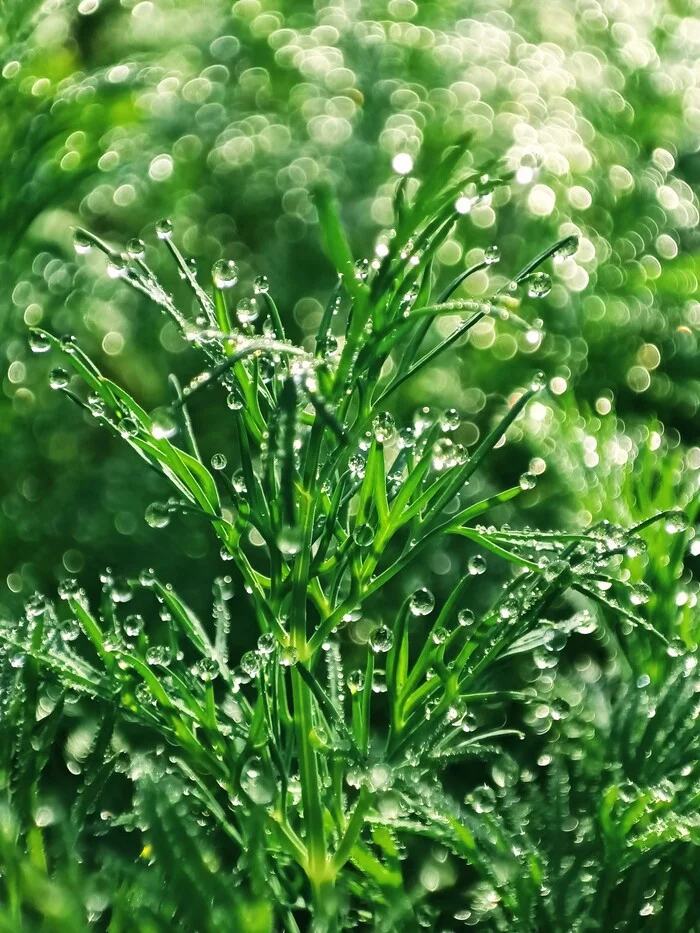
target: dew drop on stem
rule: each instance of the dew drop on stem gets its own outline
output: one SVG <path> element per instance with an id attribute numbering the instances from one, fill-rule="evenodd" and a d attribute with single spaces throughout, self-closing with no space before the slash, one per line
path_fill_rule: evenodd
<path id="1" fill-rule="evenodd" d="M 59 390 L 67 387 L 69 380 L 69 375 L 66 370 L 60 367 L 56 367 L 51 370 L 49 374 L 49 384 L 52 389 Z"/>
<path id="2" fill-rule="evenodd" d="M 394 639 L 393 633 L 386 625 L 380 625 L 371 632 L 369 641 L 371 649 L 376 653 L 386 653 L 391 649 Z"/>
<path id="3" fill-rule="evenodd" d="M 172 236 L 173 230 L 172 222 L 168 218 L 159 220 L 155 225 L 156 233 L 159 239 L 167 240 Z"/>
<path id="4" fill-rule="evenodd" d="M 415 616 L 422 616 L 430 614 L 433 610 L 435 605 L 435 598 L 432 592 L 426 588 L 420 588 L 413 593 L 409 600 L 409 610 Z"/>
<path id="5" fill-rule="evenodd" d="M 32 352 L 37 353 L 43 353 L 49 350 L 51 346 L 49 338 L 44 334 L 39 331 L 31 330 L 29 337 L 29 346 Z"/>
<path id="6" fill-rule="evenodd" d="M 219 259 L 214 264 L 212 268 L 212 279 L 217 288 L 222 289 L 232 288 L 237 284 L 239 276 L 238 265 L 232 260 Z"/>
<path id="7" fill-rule="evenodd" d="M 545 297 L 551 292 L 552 286 L 552 281 L 550 276 L 545 272 L 539 271 L 531 274 L 524 280 L 527 290 L 528 296 L 532 298 L 540 298 Z"/>

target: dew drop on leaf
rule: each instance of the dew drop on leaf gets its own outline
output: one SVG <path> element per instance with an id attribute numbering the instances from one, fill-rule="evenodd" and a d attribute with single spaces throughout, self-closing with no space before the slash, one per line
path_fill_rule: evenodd
<path id="1" fill-rule="evenodd" d="M 172 411 L 167 408 L 163 407 L 154 410 L 151 414 L 151 433 L 154 438 L 159 439 L 168 439 L 172 437 L 177 433 L 178 427 L 177 422 Z"/>

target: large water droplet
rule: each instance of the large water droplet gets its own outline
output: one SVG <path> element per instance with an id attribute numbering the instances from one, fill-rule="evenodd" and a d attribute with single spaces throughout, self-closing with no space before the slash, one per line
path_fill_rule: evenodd
<path id="1" fill-rule="evenodd" d="M 156 223 L 155 227 L 158 238 L 163 239 L 168 239 L 172 236 L 173 230 L 172 222 L 168 219 L 162 219 Z"/>
<path id="2" fill-rule="evenodd" d="M 422 616 L 430 614 L 433 610 L 435 605 L 435 598 L 432 592 L 426 588 L 420 588 L 412 594 L 409 600 L 409 608 L 411 613 L 416 616 Z"/>
<path id="3" fill-rule="evenodd" d="M 154 438 L 159 439 L 168 439 L 174 436 L 178 430 L 177 422 L 171 409 L 164 407 L 153 410 L 151 414 L 151 433 Z"/>
<path id="4" fill-rule="evenodd" d="M 239 271 L 236 263 L 232 260 L 220 259 L 214 263 L 212 270 L 212 277 L 215 285 L 220 289 L 224 289 L 233 287 L 237 284 L 239 276 Z"/>
<path id="5" fill-rule="evenodd" d="M 689 526 L 689 518 L 685 512 L 678 510 L 668 514 L 665 521 L 665 529 L 668 534 L 675 534 L 686 530 Z"/>
<path id="6" fill-rule="evenodd" d="M 486 569 L 486 560 L 482 555 L 478 554 L 472 557 L 468 562 L 468 572 L 472 575 L 480 575 L 484 573 Z"/>
<path id="7" fill-rule="evenodd" d="M 33 353 L 42 353 L 48 351 L 51 345 L 48 337 L 40 331 L 32 330 L 29 336 L 29 346 Z"/>
<path id="8" fill-rule="evenodd" d="M 540 298 L 545 297 L 551 292 L 552 286 L 552 282 L 550 276 L 544 272 L 540 271 L 533 273 L 525 278 L 524 283 L 526 286 L 529 297 L 534 298 Z"/>
<path id="9" fill-rule="evenodd" d="M 154 502 L 147 506 L 145 513 L 145 520 L 150 527 L 157 528 L 162 528 L 167 526 L 170 521 L 170 510 L 167 504 L 159 502 Z"/>
<path id="10" fill-rule="evenodd" d="M 264 806 L 269 805 L 274 799 L 277 790 L 274 778 L 264 761 L 258 757 L 249 758 L 242 768 L 240 780 L 242 789 L 254 803 Z"/>
<path id="11" fill-rule="evenodd" d="M 49 376 L 49 384 L 52 389 L 62 389 L 68 386 L 69 379 L 69 375 L 65 369 L 57 367 L 50 371 Z"/>
<path id="12" fill-rule="evenodd" d="M 380 412 L 373 418 L 373 430 L 375 438 L 378 443 L 385 443 L 391 440 L 395 432 L 395 423 L 392 415 L 388 412 Z"/>
<path id="13" fill-rule="evenodd" d="M 371 649 L 376 653 L 384 653 L 389 651 L 393 644 L 394 639 L 393 632 L 386 625 L 380 625 L 371 633 L 369 641 Z"/>
<path id="14" fill-rule="evenodd" d="M 294 556 L 299 553 L 303 543 L 303 537 L 301 529 L 296 526 L 285 526 L 280 531 L 277 537 L 277 544 L 281 553 L 286 556 Z"/>
<path id="15" fill-rule="evenodd" d="M 83 255 L 90 252 L 93 244 L 86 232 L 80 229 L 76 229 L 73 234 L 73 245 L 76 253 Z"/>

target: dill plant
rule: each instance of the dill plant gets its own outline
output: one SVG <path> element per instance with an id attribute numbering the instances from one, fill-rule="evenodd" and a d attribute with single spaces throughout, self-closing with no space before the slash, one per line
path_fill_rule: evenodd
<path id="1" fill-rule="evenodd" d="M 328 188 L 314 194 L 325 248 L 339 276 L 311 350 L 292 343 L 265 278 L 256 281 L 254 297 L 230 300 L 239 275 L 234 262 L 219 260 L 205 286 L 177 246 L 168 220 L 156 229 L 197 303 L 194 317 L 184 312 L 150 267 L 140 239 L 117 251 L 86 230 L 75 233 L 77 251 L 102 250 L 110 275 L 141 292 L 174 321 L 202 361 L 202 373 L 184 387 L 171 375 L 169 402 L 151 413 L 104 375 L 72 338 L 33 329 L 31 348 L 61 355 L 50 382 L 122 439 L 172 486 L 174 496 L 147 509 L 148 524 L 163 528 L 180 511 L 200 515 L 218 537 L 229 574 L 216 579 L 212 623 L 205 623 L 151 570 L 129 580 L 105 572 L 100 606 L 92 606 L 77 580 L 63 581 L 58 605 L 36 594 L 20 626 L 3 627 L 4 677 L 18 689 L 4 722 L 22 722 L 21 734 L 8 747 L 5 774 L 21 837 L 38 845 L 34 805 L 41 794 L 37 748 L 50 749 L 67 691 L 98 716 L 69 823 L 78 851 L 100 820 L 138 832 L 144 841 L 141 856 L 168 888 L 152 910 L 173 929 L 410 929 L 431 924 L 427 887 L 410 883 L 402 868 L 413 838 L 435 839 L 462 861 L 477 895 L 458 898 L 454 916 L 495 929 L 575 929 L 582 915 L 563 912 L 546 892 L 539 854 L 509 841 L 518 813 L 538 812 L 537 789 L 496 822 L 497 790 L 513 788 L 516 763 L 508 743 L 523 732 L 504 718 L 543 702 L 553 720 L 563 718 L 568 704 L 498 672 L 520 656 L 534 657 L 537 668 L 552 668 L 570 636 L 596 629 L 580 599 L 606 606 L 662 642 L 647 619 L 635 613 L 634 591 L 619 571 L 623 558 L 642 551 L 647 519 L 628 529 L 605 522 L 582 534 L 481 525 L 482 517 L 533 487 L 534 475 L 515 476 L 511 487 L 474 501 L 467 484 L 543 384 L 540 374 L 518 391 L 474 451 L 468 452 L 452 439 L 457 413 L 398 428 L 388 409 L 397 390 L 491 314 L 515 327 L 528 326 L 514 311 L 514 296 L 548 292 L 547 261 L 577 248 L 571 236 L 546 249 L 486 301 L 454 298 L 463 279 L 497 261 L 496 251 L 437 292 L 432 260 L 466 205 L 508 180 L 496 167 L 465 175 L 458 170 L 463 144 L 451 148 L 418 187 L 401 177 L 394 196 L 395 228 L 379 258 L 355 263 Z M 475 548 L 450 595 L 439 605 L 426 587 L 397 600 L 393 587 L 431 547 L 454 536 L 467 539 Z M 237 440 L 235 463 L 218 453 L 205 463 L 193 427 L 190 404 L 205 391 L 216 399 Z M 487 611 L 475 615 L 474 589 L 486 568 L 484 552 L 514 571 Z M 121 815 L 101 816 L 113 782 L 127 774 L 133 785 Z M 468 781 L 469 793 L 449 775 L 454 764 L 481 775 L 485 762 L 497 769 L 497 785 Z M 251 650 L 231 657 L 231 630 L 252 613 L 260 631 L 247 635 Z M 38 739 L 31 711 L 47 682 L 57 690 Z M 435 338 L 429 328 L 436 317 L 449 314 L 463 319 L 450 336 Z M 671 531 L 686 528 L 685 515 L 672 509 L 661 513 Z M 21 885 L 11 877 L 5 884 L 19 905 Z M 614 601 L 600 582 L 615 586 Z"/>

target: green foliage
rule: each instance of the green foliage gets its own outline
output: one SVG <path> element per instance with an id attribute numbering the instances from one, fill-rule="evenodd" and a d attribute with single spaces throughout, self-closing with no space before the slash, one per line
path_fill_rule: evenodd
<path id="1" fill-rule="evenodd" d="M 618 877 L 638 888 L 655 846 L 685 843 L 693 829 L 676 782 L 692 785 L 694 662 L 672 672 L 645 730 L 639 708 L 657 702 L 634 692 L 615 702 L 591 736 L 590 700 L 569 675 L 551 677 L 568 640 L 599 631 L 599 651 L 609 654 L 617 618 L 677 658 L 685 652 L 637 612 L 641 591 L 623 564 L 644 551 L 644 536 L 659 518 L 675 534 L 689 527 L 686 514 L 669 507 L 626 528 L 605 521 L 575 533 L 480 525 L 481 518 L 534 488 L 536 476 L 526 472 L 505 491 L 476 494 L 479 471 L 542 387 L 540 376 L 518 391 L 471 455 L 451 438 L 460 421 L 453 411 L 400 430 L 384 405 L 396 390 L 488 315 L 520 322 L 503 290 L 480 302 L 450 297 L 465 275 L 438 290 L 432 260 L 455 222 L 455 201 L 474 183 L 476 203 L 503 180 L 495 165 L 487 172 L 460 171 L 464 142 L 446 151 L 439 168 L 409 196 L 403 181 L 396 188 L 397 229 L 382 260 L 355 263 L 328 189 L 318 189 L 317 200 L 326 246 L 340 276 L 312 348 L 289 342 L 266 279 L 234 307 L 228 297 L 238 278 L 234 262 L 214 264 L 212 291 L 200 284 L 164 220 L 156 227 L 195 300 L 194 316 L 187 314 L 155 274 L 139 240 L 122 253 L 83 229 L 75 232 L 78 249 L 104 252 L 109 273 L 145 295 L 175 323 L 206 367 L 183 388 L 170 376 L 171 401 L 150 412 L 99 370 L 74 339 L 34 329 L 30 339 L 34 352 L 60 354 L 64 366 L 51 369 L 51 385 L 129 445 L 175 492 L 147 509 L 148 524 L 163 528 L 181 511 L 198 517 L 216 535 L 232 573 L 215 580 L 212 623 L 204 623 L 151 569 L 130 580 L 105 571 L 99 609 L 71 578 L 62 583 L 58 607 L 38 594 L 27 603 L 24 621 L 3 627 L 7 790 L 18 842 L 40 852 L 47 883 L 61 884 L 48 867 L 41 826 L 54 824 L 110 878 L 99 913 L 113 930 L 143 873 L 143 920 L 179 929 L 392 929 L 420 924 L 445 908 L 433 903 L 447 857 L 471 879 L 471 895 L 451 908 L 486 929 L 569 930 L 616 920 Z M 539 754 L 552 773 L 545 789 L 528 788 L 509 743 L 526 735 L 531 712 L 565 728 Z M 431 589 L 409 589 L 414 566 L 426 549 L 456 537 L 457 581 L 438 609 Z M 71 802 L 44 803 L 52 744 L 67 725 L 68 699 L 83 712 L 65 747 L 80 785 Z M 197 400 L 221 405 L 233 436 L 234 463 L 221 451 L 204 463 L 194 428 Z M 543 264 L 577 246 L 567 237 L 526 264 L 508 291 L 550 287 Z M 479 592 L 486 564 L 481 549 L 495 555 L 512 574 L 484 607 Z M 408 884 L 417 838 L 433 840 L 436 863 L 421 865 L 419 890 Z M 426 351 L 422 347 L 432 322 L 446 313 L 463 317 L 454 332 Z M 15 919 L 29 915 L 33 897 L 6 874 Z M 493 784 L 457 781 L 451 772 L 467 762 L 477 775 L 490 768 Z M 566 855 L 568 825 L 582 812 L 578 854 Z M 579 758 L 590 743 L 609 742 L 608 758 Z M 612 816 L 618 798 L 634 802 L 619 825 Z M 72 910 L 90 922 L 90 900 L 79 906 L 65 894 Z M 259 636 L 234 630 L 248 617 L 256 620 Z M 565 896 L 568 870 L 581 884 L 574 897 Z M 546 794 L 557 832 L 540 815 Z M 581 596 L 605 612 L 576 609 Z M 643 750 L 657 745 L 650 769 Z"/>

